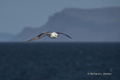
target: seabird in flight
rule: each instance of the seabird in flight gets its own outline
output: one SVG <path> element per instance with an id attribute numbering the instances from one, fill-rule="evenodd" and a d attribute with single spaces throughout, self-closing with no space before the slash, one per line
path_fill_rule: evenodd
<path id="1" fill-rule="evenodd" d="M 26 41 L 27 42 L 28 42 L 39 39 L 45 36 L 47 36 L 53 39 L 57 38 L 59 33 L 60 34 L 61 34 L 66 36 L 71 39 L 73 39 L 71 37 L 66 34 L 59 32 L 44 32 L 38 35 L 38 36 Z"/>

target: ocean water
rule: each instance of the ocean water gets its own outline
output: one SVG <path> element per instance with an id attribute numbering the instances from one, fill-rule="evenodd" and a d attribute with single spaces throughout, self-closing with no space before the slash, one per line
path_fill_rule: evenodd
<path id="1" fill-rule="evenodd" d="M 0 80 L 119 80 L 120 78 L 120 43 L 0 43 Z"/>

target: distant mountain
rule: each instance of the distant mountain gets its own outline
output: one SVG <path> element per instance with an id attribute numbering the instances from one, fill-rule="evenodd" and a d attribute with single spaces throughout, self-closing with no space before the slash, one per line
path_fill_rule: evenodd
<path id="1" fill-rule="evenodd" d="M 46 37 L 39 40 L 37 41 L 71 41 L 88 42 L 120 42 L 120 36 L 119 38 L 120 32 L 120 8 L 114 7 L 113 9 L 112 7 L 110 8 L 92 9 L 83 9 L 71 8 L 67 8 L 63 10 L 60 12 L 56 13 L 52 16 L 50 17 L 48 21 L 44 26 L 36 28 L 28 27 L 24 28 L 22 32 L 16 35 L 16 37 L 14 37 L 13 41 L 25 41 L 35 36 L 36 36 L 42 32 L 49 31 L 54 31 L 63 32 L 70 35 L 73 39 L 71 40 L 66 37 L 62 36 L 63 35 L 59 36 L 59 39 L 49 39 Z"/>
<path id="2" fill-rule="evenodd" d="M 13 34 L 1 33 L 0 34 L 0 42 L 7 42 L 11 41 L 11 39 L 15 36 Z"/>

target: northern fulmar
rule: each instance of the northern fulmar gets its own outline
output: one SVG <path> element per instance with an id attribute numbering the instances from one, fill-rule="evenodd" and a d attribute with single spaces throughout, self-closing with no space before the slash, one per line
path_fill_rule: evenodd
<path id="1" fill-rule="evenodd" d="M 44 37 L 45 35 L 53 39 L 57 38 L 59 33 L 60 34 L 61 34 L 66 36 L 71 39 L 73 39 L 71 37 L 66 34 L 59 32 L 44 32 L 38 35 L 38 36 L 24 42 L 28 42 L 39 39 Z"/>

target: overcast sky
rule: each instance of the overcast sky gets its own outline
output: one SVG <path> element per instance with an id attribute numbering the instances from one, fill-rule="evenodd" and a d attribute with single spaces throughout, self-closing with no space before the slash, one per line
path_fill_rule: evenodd
<path id="1" fill-rule="evenodd" d="M 117 7 L 119 6 L 120 8 L 120 0 L 0 0 L 0 33 L 7 33 L 16 34 L 22 31 L 23 28 L 27 26 L 36 27 L 40 27 L 40 26 L 45 24 L 47 21 L 50 15 L 51 17 L 54 13 L 59 12 L 65 8 L 84 8 L 86 9 L 91 8 L 95 8 L 112 7 Z"/>

